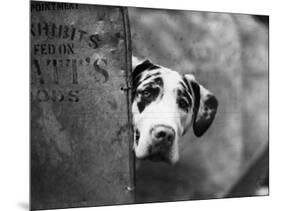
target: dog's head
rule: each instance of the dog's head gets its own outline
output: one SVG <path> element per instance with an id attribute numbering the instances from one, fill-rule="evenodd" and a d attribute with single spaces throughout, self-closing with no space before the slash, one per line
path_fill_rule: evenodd
<path id="1" fill-rule="evenodd" d="M 133 102 L 132 107 L 134 128 L 135 132 L 134 149 L 136 157 L 141 159 L 148 158 L 155 161 L 165 161 L 171 163 L 175 163 L 179 160 L 178 143 L 179 137 L 184 135 L 187 130 L 193 125 L 193 131 L 198 138 L 203 135 L 213 122 L 218 106 L 218 102 L 216 98 L 212 93 L 197 82 L 192 74 L 181 75 L 177 72 L 161 66 L 153 64 L 148 60 L 140 62 L 133 58 L 133 89 L 132 94 Z"/>

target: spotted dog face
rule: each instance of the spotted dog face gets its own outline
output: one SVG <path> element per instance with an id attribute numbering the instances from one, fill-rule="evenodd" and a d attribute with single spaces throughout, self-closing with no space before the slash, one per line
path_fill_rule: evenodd
<path id="1" fill-rule="evenodd" d="M 187 130 L 192 126 L 195 135 L 199 137 L 203 135 L 210 126 L 214 119 L 218 105 L 217 100 L 213 94 L 197 82 L 192 74 L 181 75 L 177 72 L 161 66 L 153 64 L 148 60 L 141 62 L 133 58 L 133 89 L 132 94 L 133 102 L 132 107 L 134 128 L 135 132 L 134 147 L 135 154 L 137 158 L 142 159 L 147 158 L 153 161 L 165 161 L 171 163 L 175 163 L 179 160 L 178 143 L 179 137 L 184 135 Z"/>

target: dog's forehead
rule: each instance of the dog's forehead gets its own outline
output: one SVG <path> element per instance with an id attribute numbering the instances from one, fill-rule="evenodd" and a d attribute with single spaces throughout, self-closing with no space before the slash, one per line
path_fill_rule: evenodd
<path id="1" fill-rule="evenodd" d="M 182 76 L 177 72 L 173 70 L 163 67 L 160 66 L 159 68 L 153 70 L 147 71 L 146 71 L 143 73 L 140 81 L 144 84 L 148 83 L 152 81 L 157 78 L 161 78 L 163 82 L 163 87 L 166 89 L 172 89 L 179 88 L 180 86 L 180 82 L 183 81 Z"/>
<path id="2" fill-rule="evenodd" d="M 164 84 L 166 89 L 171 90 L 173 90 L 177 88 L 181 88 L 180 83 L 181 82 L 183 81 L 182 76 L 177 72 L 173 70 L 168 69 L 167 68 L 165 72 L 164 70 L 163 76 Z"/>

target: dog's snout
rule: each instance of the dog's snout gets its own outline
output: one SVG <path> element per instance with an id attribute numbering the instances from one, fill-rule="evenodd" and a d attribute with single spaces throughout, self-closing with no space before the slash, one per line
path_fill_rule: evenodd
<path id="1" fill-rule="evenodd" d="M 152 138 L 156 143 L 170 145 L 172 144 L 175 138 L 175 133 L 174 129 L 168 126 L 163 125 L 160 125 L 153 127 L 151 131 Z"/>

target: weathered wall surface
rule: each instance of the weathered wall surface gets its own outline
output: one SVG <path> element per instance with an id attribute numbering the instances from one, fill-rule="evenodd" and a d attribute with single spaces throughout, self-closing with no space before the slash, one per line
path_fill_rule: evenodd
<path id="1" fill-rule="evenodd" d="M 254 159 L 264 148 L 268 141 L 268 36 L 266 28 L 256 22 L 248 15 L 232 15 L 220 13 L 181 11 L 130 8 L 129 12 L 130 16 L 134 55 L 143 58 L 149 58 L 151 61 L 184 73 L 193 72 L 198 81 L 213 92 L 219 100 L 219 107 L 214 123 L 204 136 L 196 138 L 191 129 L 180 142 L 180 162 L 174 166 L 143 161 L 136 173 L 137 183 L 137 202 L 215 198 L 224 196 L 248 167 Z"/>
<path id="2" fill-rule="evenodd" d="M 53 3 L 39 3 L 31 3 L 31 59 L 30 63 L 31 67 L 31 208 L 39 209 L 131 203 L 133 199 L 132 193 L 127 191 L 126 187 L 131 185 L 129 163 L 129 140 L 131 140 L 128 123 L 126 94 L 119 89 L 127 84 L 125 76 L 127 68 L 125 39 L 123 17 L 120 8 L 116 7 L 90 5 Z"/>

